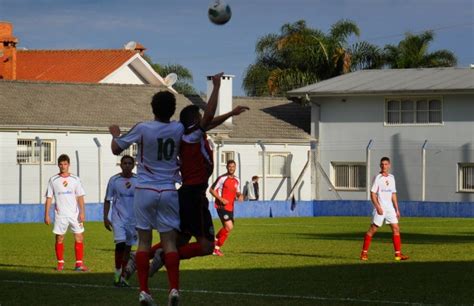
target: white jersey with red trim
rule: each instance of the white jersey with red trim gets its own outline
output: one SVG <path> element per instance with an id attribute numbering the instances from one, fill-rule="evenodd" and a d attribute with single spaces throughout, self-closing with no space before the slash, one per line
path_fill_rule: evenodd
<path id="1" fill-rule="evenodd" d="M 46 195 L 44 195 L 48 198 L 55 198 L 55 217 L 77 217 L 79 213 L 79 209 L 77 201 L 77 197 L 86 195 L 80 180 L 77 176 L 70 174 L 67 176 L 62 176 L 58 174 L 50 178 L 47 188 Z"/>
<path id="2" fill-rule="evenodd" d="M 371 188 L 371 192 L 376 193 L 378 198 L 379 203 L 386 208 L 393 208 L 392 198 L 392 194 L 397 192 L 396 190 L 395 177 L 391 174 L 386 175 L 386 176 L 382 174 L 378 174 L 378 175 L 374 177 L 373 183 Z"/>
<path id="3" fill-rule="evenodd" d="M 184 130 L 183 126 L 180 122 L 174 121 L 166 123 L 155 120 L 139 123 L 136 125 L 126 134 L 114 139 L 121 149 L 126 149 L 134 143 L 138 143 L 138 152 L 137 159 L 138 163 L 137 172 L 138 178 L 137 187 L 152 188 L 164 184 L 173 184 L 181 181 L 177 156 L 178 156 L 180 143 Z"/>

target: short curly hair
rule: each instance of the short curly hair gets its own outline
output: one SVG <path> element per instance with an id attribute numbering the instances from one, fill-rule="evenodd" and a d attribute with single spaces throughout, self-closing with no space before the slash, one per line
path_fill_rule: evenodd
<path id="1" fill-rule="evenodd" d="M 151 104 L 154 115 L 159 118 L 163 120 L 168 120 L 172 117 L 175 112 L 176 108 L 176 98 L 174 94 L 168 91 L 160 91 L 153 96 Z"/>

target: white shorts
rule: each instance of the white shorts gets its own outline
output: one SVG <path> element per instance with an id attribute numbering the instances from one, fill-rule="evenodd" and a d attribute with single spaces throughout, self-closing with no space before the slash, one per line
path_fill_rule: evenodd
<path id="1" fill-rule="evenodd" d="M 112 222 L 113 232 L 114 236 L 114 240 L 115 244 L 124 242 L 129 246 L 136 245 L 137 243 L 137 233 L 135 228 L 135 224 L 133 222 L 113 221 Z"/>
<path id="2" fill-rule="evenodd" d="M 382 207 L 383 211 L 383 215 L 379 215 L 376 210 L 375 208 L 373 211 L 372 224 L 374 224 L 379 227 L 380 227 L 384 224 L 384 220 L 386 224 L 397 224 L 398 220 L 396 214 L 395 209 L 391 208 L 386 208 Z"/>
<path id="3" fill-rule="evenodd" d="M 69 226 L 71 227 L 71 231 L 75 234 L 79 234 L 84 232 L 84 228 L 83 223 L 78 222 L 78 216 L 74 217 L 57 217 L 56 215 L 54 223 L 53 232 L 53 233 L 59 235 L 64 235 L 67 231 Z"/>
<path id="4" fill-rule="evenodd" d="M 166 186 L 169 188 L 161 187 L 145 189 L 135 188 L 134 205 L 136 220 L 136 229 L 149 230 L 156 229 L 157 231 L 162 233 L 180 229 L 179 204 L 178 193 L 174 186 Z"/>

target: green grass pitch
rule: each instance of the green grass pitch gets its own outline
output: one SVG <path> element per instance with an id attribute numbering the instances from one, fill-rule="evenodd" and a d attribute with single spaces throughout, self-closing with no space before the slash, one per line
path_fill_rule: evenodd
<path id="1" fill-rule="evenodd" d="M 318 217 L 310 218 L 239 219 L 224 248 L 225 257 L 203 257 L 181 262 L 181 305 L 270 306 L 289 305 L 355 305 L 474 304 L 474 219 L 401 218 L 403 252 L 412 257 L 406 262 L 394 262 L 389 226 L 384 226 L 373 239 L 368 262 L 362 262 L 358 259 L 364 233 L 370 223 L 367 217 Z M 66 272 L 55 272 L 54 239 L 52 228 L 42 224 L 0 224 L 0 306 L 15 305 L 138 305 L 138 293 L 136 275 L 131 280 L 132 288 L 113 288 L 113 237 L 98 221 L 85 224 L 85 262 L 92 271 L 86 273 L 74 272 L 73 237 L 68 233 L 65 242 Z M 163 270 L 150 280 L 153 296 L 159 305 L 166 305 L 166 276 Z"/>

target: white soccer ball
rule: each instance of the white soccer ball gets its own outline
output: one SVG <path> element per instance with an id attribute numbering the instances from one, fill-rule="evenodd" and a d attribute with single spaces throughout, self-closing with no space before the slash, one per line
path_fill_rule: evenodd
<path id="1" fill-rule="evenodd" d="M 231 9 L 229 5 L 223 1 L 221 0 L 214 0 L 210 5 L 208 11 L 208 16 L 210 21 L 217 25 L 222 25 L 228 22 L 230 19 L 232 15 Z"/>

